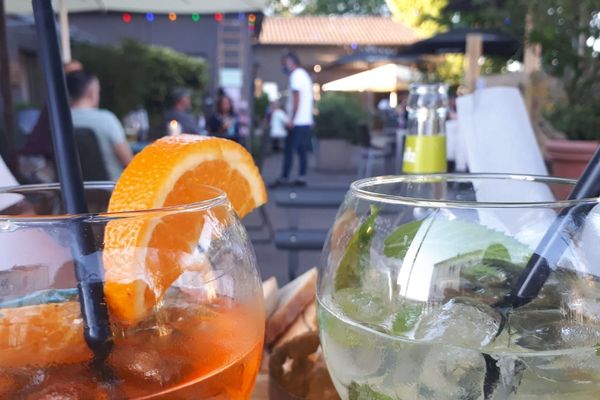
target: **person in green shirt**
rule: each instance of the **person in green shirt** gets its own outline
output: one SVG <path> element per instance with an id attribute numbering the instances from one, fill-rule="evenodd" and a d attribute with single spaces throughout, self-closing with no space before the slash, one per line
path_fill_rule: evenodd
<path id="1" fill-rule="evenodd" d="M 118 179 L 124 168 L 133 158 L 132 150 L 126 139 L 124 129 L 121 123 L 113 113 L 107 110 L 99 109 L 100 97 L 100 83 L 97 77 L 84 71 L 78 71 L 67 74 L 66 79 L 67 87 L 71 104 L 71 111 L 74 128 L 88 128 L 94 132 L 98 141 L 100 152 L 110 179 L 114 182 Z"/>

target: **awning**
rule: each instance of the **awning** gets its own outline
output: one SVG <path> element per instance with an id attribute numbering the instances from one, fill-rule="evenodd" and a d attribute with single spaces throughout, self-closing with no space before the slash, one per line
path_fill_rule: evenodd
<path id="1" fill-rule="evenodd" d="M 166 14 L 172 12 L 183 14 L 202 13 L 200 14 L 240 12 L 262 11 L 266 5 L 266 0 L 215 0 L 211 1 L 207 0 L 64 0 L 67 4 L 67 8 L 70 13 L 77 12 L 107 11 L 128 12 L 138 12 L 142 13 L 149 12 Z M 23 14 L 32 12 L 31 1 L 27 0 L 5 0 L 6 14 Z M 54 8 L 57 12 L 60 8 L 60 0 L 52 0 Z"/>
<path id="2" fill-rule="evenodd" d="M 364 70 L 383 65 L 392 63 L 395 64 L 413 64 L 418 62 L 422 59 L 420 55 L 400 55 L 378 52 L 358 51 L 351 54 L 341 56 L 332 63 L 326 66 L 325 68 L 333 68 L 340 67 L 356 69 L 364 69 Z"/>
<path id="3" fill-rule="evenodd" d="M 368 92 L 391 92 L 407 89 L 410 83 L 415 81 L 421 78 L 419 72 L 406 66 L 391 64 L 388 64 L 366 71 L 355 74 L 336 80 L 327 83 L 322 86 L 322 91 Z"/>

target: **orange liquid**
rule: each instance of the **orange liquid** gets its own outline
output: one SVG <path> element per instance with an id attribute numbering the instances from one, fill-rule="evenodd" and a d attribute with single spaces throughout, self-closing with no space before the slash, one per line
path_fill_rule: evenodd
<path id="1" fill-rule="evenodd" d="M 171 400 L 206 399 L 249 399 L 259 369 L 263 346 L 264 320 L 261 304 L 237 304 L 229 300 L 218 299 L 209 305 L 189 305 L 165 306 L 150 319 L 133 328 L 114 327 L 115 344 L 108 361 L 114 378 L 107 385 L 90 366 L 91 355 L 80 338 L 78 320 L 63 320 L 61 326 L 73 326 L 72 336 L 64 335 L 69 340 L 63 345 L 59 337 L 50 335 L 52 342 L 37 336 L 57 326 L 56 321 L 46 320 L 47 329 L 40 329 L 40 318 L 35 327 L 24 335 L 26 327 L 9 323 L 0 311 L 0 399 L 17 399 L 167 399 Z M 59 307 L 70 307 L 69 303 L 60 303 Z M 58 363 L 49 362 L 53 357 Z M 21 357 L 14 356 L 20 351 Z"/>

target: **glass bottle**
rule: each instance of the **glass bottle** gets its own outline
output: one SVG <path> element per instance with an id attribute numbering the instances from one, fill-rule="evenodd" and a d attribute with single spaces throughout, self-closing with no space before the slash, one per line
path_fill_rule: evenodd
<path id="1" fill-rule="evenodd" d="M 407 108 L 408 113 L 407 132 L 404 148 L 403 173 L 442 173 L 447 171 L 445 125 L 448 112 L 448 90 L 447 85 L 441 83 L 423 84 L 418 83 L 410 85 L 410 90 Z"/>

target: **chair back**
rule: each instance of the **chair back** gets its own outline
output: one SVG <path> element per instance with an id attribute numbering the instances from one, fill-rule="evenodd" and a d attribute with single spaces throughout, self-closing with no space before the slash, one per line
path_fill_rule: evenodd
<path id="1" fill-rule="evenodd" d="M 368 124 L 364 123 L 359 123 L 358 126 L 358 142 L 360 146 L 364 148 L 368 148 L 371 147 L 371 135 L 370 130 Z"/>
<path id="2" fill-rule="evenodd" d="M 98 140 L 95 133 L 92 129 L 84 128 L 74 128 L 75 136 L 82 170 L 82 174 L 84 181 L 109 181 L 110 179 L 100 148 Z"/>

